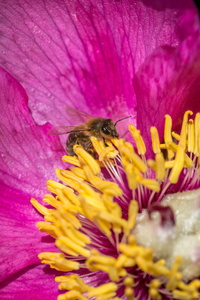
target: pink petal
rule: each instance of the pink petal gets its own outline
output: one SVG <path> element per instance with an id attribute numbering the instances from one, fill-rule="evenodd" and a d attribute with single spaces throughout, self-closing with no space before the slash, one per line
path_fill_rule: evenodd
<path id="1" fill-rule="evenodd" d="M 41 300 L 45 299 L 52 300 L 56 300 L 59 293 L 58 290 L 58 286 L 55 282 L 54 277 L 55 279 L 55 274 L 58 275 L 58 272 L 49 272 L 47 268 L 42 265 L 34 265 L 19 272 L 17 278 L 14 280 L 11 279 L 6 281 L 0 286 L 1 290 L 1 300 Z"/>
<path id="2" fill-rule="evenodd" d="M 171 1 L 136 1 L 126 0 L 122 1 L 108 0 L 97 1 L 91 0 L 70 1 L 66 0 L 60 1 L 13 1 L 0 1 L 1 21 L 0 63 L 22 83 L 26 90 L 30 100 L 29 104 L 35 120 L 41 124 L 48 121 L 55 125 L 63 125 L 74 122 L 66 114 L 64 107 L 69 106 L 79 108 L 97 116 L 110 116 L 115 119 L 131 114 L 135 118 L 136 108 L 136 100 L 131 80 L 143 61 L 160 45 L 169 45 L 175 47 L 188 35 L 187 31 L 182 30 L 182 25 L 178 21 L 185 12 L 194 10 L 194 4 L 189 0 Z"/>
<path id="3" fill-rule="evenodd" d="M 55 249 L 54 245 L 51 240 L 46 239 L 46 243 L 41 243 L 41 235 L 35 225 L 38 219 L 38 215 L 32 206 L 30 200 L 33 196 L 41 198 L 47 192 L 46 185 L 46 181 L 50 178 L 55 179 L 55 168 L 62 165 L 61 158 L 64 153 L 63 149 L 57 137 L 53 137 L 46 135 L 50 125 L 40 126 L 36 125 L 29 113 L 27 106 L 27 97 L 25 91 L 17 81 L 9 74 L 4 70 L 0 68 L 0 97 L 1 101 L 0 118 L 0 133 L 1 135 L 0 144 L 0 223 L 1 228 L 0 232 L 1 238 L 0 257 L 1 261 L 0 266 L 0 278 L 4 279 L 28 266 L 39 263 L 37 256 L 40 252 L 48 249 Z"/>
<path id="4" fill-rule="evenodd" d="M 161 143 L 163 139 L 164 129 L 165 114 L 171 115 L 173 122 L 173 130 L 180 130 L 180 126 L 182 121 L 183 115 L 186 110 L 191 110 L 195 113 L 200 111 L 200 103 L 199 99 L 200 89 L 200 45 L 199 20 L 195 18 L 195 14 L 188 14 L 182 22 L 188 25 L 193 17 L 193 24 L 190 28 L 194 28 L 197 30 L 190 31 L 191 35 L 186 38 L 178 48 L 162 47 L 156 50 L 144 63 L 137 73 L 133 82 L 137 97 L 138 107 L 138 116 L 137 120 L 138 126 L 141 130 L 143 136 L 148 144 L 147 148 L 151 148 L 150 133 L 150 126 L 157 126 L 160 136 Z"/>
<path id="5" fill-rule="evenodd" d="M 33 197 L 42 197 L 46 189 L 46 183 L 48 179 L 55 179 L 55 169 L 62 166 L 62 156 L 65 152 L 60 143 L 58 137 L 47 135 L 48 130 L 51 128 L 49 124 L 42 126 L 38 126 L 31 117 L 27 107 L 27 96 L 24 90 L 20 84 L 4 70 L 0 68 L 0 97 L 1 101 L 0 118 L 0 181 L 6 185 L 17 190 L 25 193 Z"/>
<path id="6" fill-rule="evenodd" d="M 5 185 L 0 184 L 0 204 L 1 202 L 0 211 L 0 238 L 1 242 L 0 251 L 0 282 L 1 282 L 12 275 L 16 278 L 19 276 L 16 274 L 26 268 L 41 263 L 37 255 L 41 252 L 49 251 L 58 252 L 54 244 L 54 239 L 44 234 L 42 235 L 36 227 L 36 222 L 41 220 L 39 216 L 30 203 L 30 199 L 31 195 L 26 194 L 13 188 L 12 189 Z"/>

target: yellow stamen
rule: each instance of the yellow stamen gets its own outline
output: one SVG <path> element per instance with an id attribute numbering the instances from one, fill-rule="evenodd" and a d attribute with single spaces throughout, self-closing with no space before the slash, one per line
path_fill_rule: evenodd
<path id="1" fill-rule="evenodd" d="M 116 150 L 112 147 L 107 147 L 100 153 L 99 157 L 99 161 L 102 161 L 106 159 L 110 159 L 114 158 L 118 155 L 118 151 Z"/>
<path id="2" fill-rule="evenodd" d="M 172 171 L 170 175 L 169 179 L 171 183 L 177 183 L 179 176 L 183 168 L 184 164 L 184 150 L 182 146 L 180 145 L 178 145 L 177 150 L 177 152 L 173 168 L 172 167 Z"/>
<path id="3" fill-rule="evenodd" d="M 194 153 L 195 138 L 194 127 L 194 123 L 192 119 L 190 119 L 188 123 L 188 131 L 187 129 L 188 133 L 188 152 Z"/>
<path id="4" fill-rule="evenodd" d="M 101 172 L 100 168 L 98 164 L 88 152 L 84 150 L 81 146 L 75 145 L 74 147 L 74 151 L 78 157 L 82 162 L 83 160 L 84 164 L 88 165 L 92 171 L 95 175 L 99 174 Z"/>
<path id="5" fill-rule="evenodd" d="M 184 115 L 182 127 L 180 137 L 180 142 L 179 142 L 181 146 L 182 146 L 185 151 L 186 148 L 186 144 L 187 130 L 188 116 L 193 114 L 193 112 L 191 111 L 187 111 Z"/>
<path id="6" fill-rule="evenodd" d="M 138 152 L 139 155 L 145 155 L 146 151 L 146 147 L 144 142 L 141 136 L 140 131 L 135 128 L 132 124 L 129 124 L 129 129 L 131 133 L 136 144 L 136 145 Z"/>
<path id="7" fill-rule="evenodd" d="M 111 293 L 111 292 L 115 292 L 117 289 L 117 285 L 115 283 L 109 282 L 111 283 L 104 284 L 99 287 L 91 289 L 88 293 L 88 296 L 93 297 L 101 295 L 105 295 Z"/>
<path id="8" fill-rule="evenodd" d="M 67 162 L 72 165 L 76 165 L 77 167 L 81 167 L 81 166 L 80 162 L 76 156 L 72 156 L 74 157 L 65 155 L 62 157 L 62 160 L 65 162 Z"/>
<path id="9" fill-rule="evenodd" d="M 165 115 L 165 124 L 164 135 L 164 139 L 166 146 L 170 145 L 172 142 L 172 136 L 171 132 L 172 124 L 172 120 L 170 116 L 169 115 Z M 174 152 L 172 150 L 168 150 L 168 159 L 171 160 L 174 156 Z"/>

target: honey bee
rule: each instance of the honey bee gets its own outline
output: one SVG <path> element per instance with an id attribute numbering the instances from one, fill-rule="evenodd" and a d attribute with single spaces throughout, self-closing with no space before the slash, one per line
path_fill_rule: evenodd
<path id="1" fill-rule="evenodd" d="M 91 141 L 90 140 L 91 135 L 99 139 L 103 139 L 105 145 L 108 146 L 106 143 L 106 139 L 119 138 L 119 133 L 117 132 L 116 125 L 119 122 L 123 120 L 132 117 L 130 116 L 120 119 L 114 123 L 112 119 L 107 119 L 100 117 L 93 117 L 89 115 L 84 112 L 70 108 L 68 108 L 68 112 L 72 115 L 79 116 L 79 119 L 86 119 L 85 123 L 75 126 L 58 126 L 53 128 L 49 130 L 48 134 L 52 135 L 56 135 L 69 134 L 66 143 L 66 148 L 68 156 L 75 156 L 76 154 L 74 153 L 73 146 L 77 144 L 81 145 L 84 149 L 94 157 L 95 156 Z"/>

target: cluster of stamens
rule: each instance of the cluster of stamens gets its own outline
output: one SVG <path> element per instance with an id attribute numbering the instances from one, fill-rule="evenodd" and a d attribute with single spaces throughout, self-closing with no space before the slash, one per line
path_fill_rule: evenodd
<path id="1" fill-rule="evenodd" d="M 179 299 L 195 299 L 199 297 L 200 280 L 194 278 L 186 283 L 180 270 L 182 258 L 178 255 L 170 266 L 166 266 L 165 260 L 161 258 L 156 260 L 152 249 L 138 244 L 134 232 L 137 216 L 144 208 L 148 208 L 154 203 L 160 203 L 164 195 L 173 186 L 177 186 L 176 192 L 198 187 L 199 179 L 200 137 L 200 114 L 197 114 L 194 121 L 187 117 L 193 113 L 189 111 L 185 113 L 180 135 L 171 132 L 172 124 L 170 116 L 166 115 L 165 124 L 164 143 L 160 144 L 158 133 L 155 127 L 151 127 L 152 147 L 156 158 L 147 160 L 145 156 L 146 151 L 145 144 L 138 130 L 129 124 L 129 129 L 133 137 L 135 146 L 123 139 L 114 139 L 106 142 L 108 146 L 104 145 L 103 141 L 91 136 L 91 141 L 95 150 L 97 159 L 93 157 L 79 145 L 74 146 L 75 157 L 65 155 L 62 160 L 73 165 L 69 170 L 56 169 L 56 174 L 61 183 L 49 180 L 47 186 L 51 193 L 44 196 L 44 202 L 52 206 L 51 209 L 44 206 L 34 199 L 30 200 L 35 208 L 43 215 L 45 221 L 36 223 L 40 231 L 49 234 L 56 240 L 55 244 L 61 252 L 57 253 L 44 252 L 39 254 L 42 263 L 49 264 L 51 268 L 61 271 L 66 272 L 66 275 L 56 277 L 60 290 L 68 290 L 63 294 L 58 296 L 58 300 L 77 299 L 83 300 L 90 299 L 103 300 L 138 299 L 142 298 L 137 288 L 139 275 L 144 271 L 145 284 L 152 299 L 161 300 L 163 295 Z M 184 175 L 183 180 L 177 185 L 181 175 Z M 109 175 L 109 182 L 105 177 Z M 81 269 L 89 271 L 80 272 Z M 165 157 L 163 151 L 167 152 Z"/>

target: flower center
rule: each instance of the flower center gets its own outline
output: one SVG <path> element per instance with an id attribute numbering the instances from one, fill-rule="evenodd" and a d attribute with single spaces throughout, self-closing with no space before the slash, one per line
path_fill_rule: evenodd
<path id="1" fill-rule="evenodd" d="M 30 201 L 44 217 L 45 221 L 36 223 L 39 229 L 56 239 L 55 245 L 62 252 L 56 253 L 47 252 L 38 254 L 42 263 L 48 264 L 57 270 L 64 271 L 66 275 L 56 277 L 60 290 L 68 290 L 63 294 L 58 296 L 58 300 L 75 299 L 95 299 L 99 300 L 114 299 L 146 299 L 148 293 L 152 299 L 162 299 L 163 295 L 177 299 L 196 299 L 199 295 L 200 281 L 195 277 L 200 276 L 200 267 L 199 208 L 200 190 L 192 191 L 199 187 L 200 122 L 200 114 L 197 114 L 194 121 L 187 117 L 193 113 L 188 110 L 184 116 L 180 135 L 171 131 L 172 123 L 170 116 L 166 115 L 165 122 L 164 143 L 160 143 L 156 127 L 151 127 L 152 147 L 155 155 L 155 159 L 146 160 L 146 147 L 139 131 L 130 124 L 129 128 L 134 140 L 134 145 L 122 139 L 114 139 L 107 141 L 108 147 L 101 141 L 91 136 L 91 141 L 95 150 L 97 159 L 93 157 L 79 145 L 74 146 L 75 157 L 64 155 L 63 160 L 73 165 L 69 170 L 56 169 L 56 174 L 61 183 L 50 180 L 46 184 L 52 194 L 45 195 L 44 201 L 52 206 L 51 210 L 34 199 Z"/>

